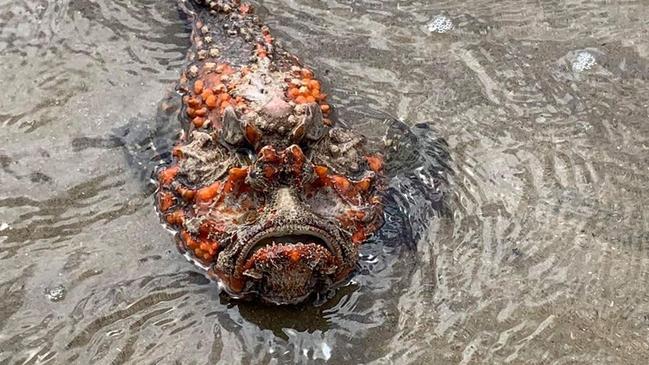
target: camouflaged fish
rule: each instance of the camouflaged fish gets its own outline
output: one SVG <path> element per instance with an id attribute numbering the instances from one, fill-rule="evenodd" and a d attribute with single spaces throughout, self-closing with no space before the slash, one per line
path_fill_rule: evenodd
<path id="1" fill-rule="evenodd" d="M 185 0 L 180 5 L 190 17 L 192 29 L 188 63 L 181 75 L 177 90 L 182 96 L 181 122 L 184 132 L 172 152 L 173 161 L 157 172 L 156 204 L 163 221 L 176 232 L 178 248 L 200 266 L 232 296 L 240 298 L 259 298 L 266 302 L 279 304 L 296 303 L 346 280 L 353 271 L 358 260 L 358 247 L 382 226 L 383 218 L 382 192 L 384 188 L 383 161 L 380 155 L 366 153 L 364 137 L 337 125 L 330 105 L 317 77 L 294 56 L 276 45 L 268 28 L 262 24 L 250 5 L 234 0 L 201 1 Z"/>

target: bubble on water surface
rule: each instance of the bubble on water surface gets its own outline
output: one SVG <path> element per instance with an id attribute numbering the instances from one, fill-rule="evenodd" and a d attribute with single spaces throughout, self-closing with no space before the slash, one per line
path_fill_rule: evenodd
<path id="1" fill-rule="evenodd" d="M 572 67 L 573 71 L 578 72 L 582 72 L 590 69 L 596 64 L 596 60 L 594 56 L 589 52 L 585 51 L 581 51 L 577 53 L 574 61 L 572 63 Z"/>
<path id="2" fill-rule="evenodd" d="M 46 295 L 50 301 L 55 302 L 56 302 L 60 301 L 64 299 L 66 294 L 66 290 L 64 286 L 60 285 L 57 286 L 52 288 L 47 288 L 45 291 Z"/>
<path id="3" fill-rule="evenodd" d="M 452 21 L 449 17 L 442 15 L 437 15 L 427 24 L 427 28 L 428 32 L 433 33 L 445 33 L 453 29 L 454 25 Z"/>

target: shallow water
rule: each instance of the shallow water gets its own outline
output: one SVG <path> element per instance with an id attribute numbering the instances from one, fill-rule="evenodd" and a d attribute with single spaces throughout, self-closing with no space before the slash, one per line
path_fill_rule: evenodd
<path id="1" fill-rule="evenodd" d="M 450 217 L 432 218 L 413 250 L 393 245 L 367 244 L 360 274 L 321 307 L 269 308 L 231 302 L 177 253 L 171 236 L 159 225 L 144 173 L 125 152 L 129 146 L 114 134 L 136 125 L 151 125 L 159 103 L 177 79 L 189 43 L 187 31 L 172 0 L 0 0 L 0 124 L 0 269 L 0 364 L 134 363 L 326 363 L 429 364 L 434 363 L 643 364 L 649 356 L 649 195 L 646 189 L 649 175 L 649 8 L 644 1 L 486 1 L 263 1 L 261 12 L 277 38 L 324 77 L 343 119 L 371 133 L 372 125 L 354 120 L 367 110 L 392 114 L 409 123 L 427 121 L 449 143 L 455 169 Z"/>

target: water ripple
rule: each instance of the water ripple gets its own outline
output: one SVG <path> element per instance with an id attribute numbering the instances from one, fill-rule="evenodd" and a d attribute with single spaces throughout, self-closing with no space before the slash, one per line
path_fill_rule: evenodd
<path id="1" fill-rule="evenodd" d="M 428 136 L 446 138 L 453 161 L 452 189 L 444 191 L 447 215 L 413 208 L 436 194 L 419 194 L 413 189 L 436 185 L 434 149 L 402 156 L 403 164 L 427 162 L 393 180 L 392 219 L 380 237 L 364 247 L 358 275 L 345 287 L 320 299 L 318 306 L 275 308 L 230 301 L 175 253 L 170 237 L 160 227 L 139 168 L 124 151 L 137 152 L 136 137 L 118 131 L 154 130 L 157 105 L 170 91 L 184 61 L 188 32 L 172 1 L 22 0 L 0 2 L 0 78 L 8 91 L 0 95 L 0 267 L 6 272 L 0 282 L 0 363 L 409 363 L 643 363 L 649 350 L 646 327 L 649 322 L 649 226 L 647 184 L 649 180 L 649 48 L 645 38 L 649 10 L 644 2 L 607 3 L 587 1 L 338 1 L 261 1 L 261 13 L 278 40 L 321 74 L 343 121 L 374 138 L 384 136 L 386 114 L 426 128 Z M 436 30 L 453 28 L 444 34 L 430 34 L 426 27 L 436 18 Z M 414 231 L 402 231 L 406 221 L 415 224 Z"/>

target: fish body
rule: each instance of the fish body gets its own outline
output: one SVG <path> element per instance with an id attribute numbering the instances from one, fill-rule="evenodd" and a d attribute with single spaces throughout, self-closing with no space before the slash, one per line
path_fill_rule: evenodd
<path id="1" fill-rule="evenodd" d="M 380 228 L 383 222 L 383 195 L 385 184 L 383 156 L 367 152 L 366 138 L 338 124 L 321 83 L 312 70 L 302 64 L 298 58 L 277 45 L 268 27 L 263 25 L 251 5 L 234 0 L 206 1 L 186 0 L 179 4 L 188 15 L 192 26 L 190 50 L 176 90 L 183 97 L 180 117 L 183 133 L 172 150 L 173 161 L 156 172 L 156 206 L 163 222 L 175 232 L 179 250 L 201 267 L 233 297 L 258 299 L 274 304 L 294 304 L 345 281 L 353 272 L 357 263 L 359 247 Z"/>

